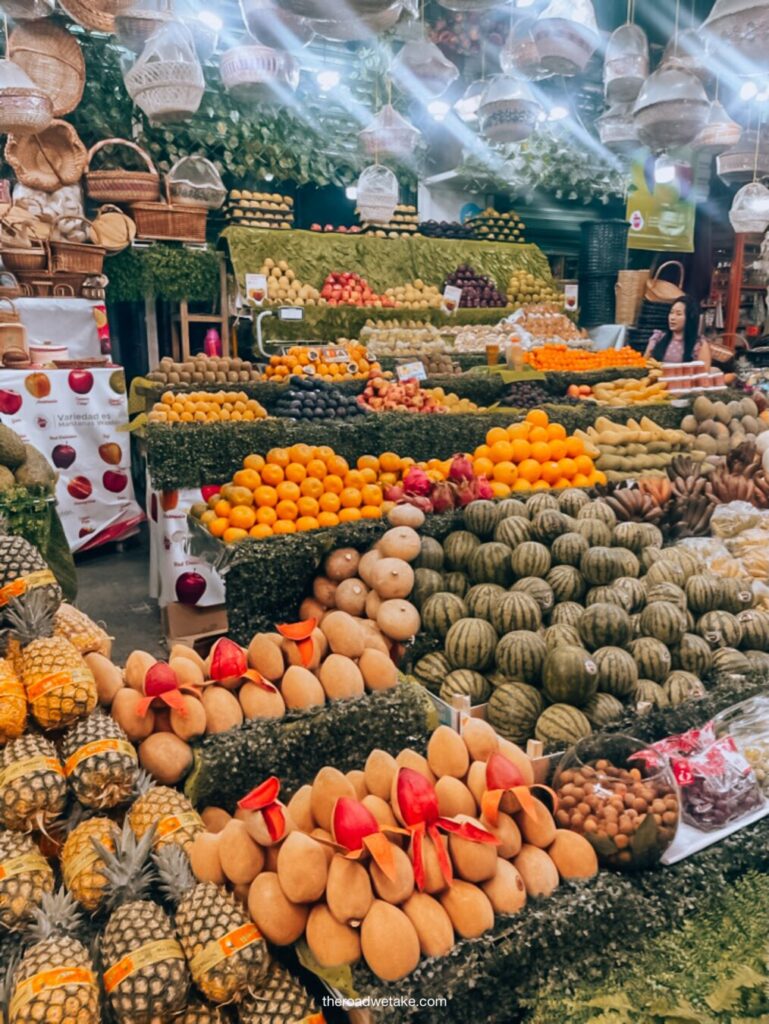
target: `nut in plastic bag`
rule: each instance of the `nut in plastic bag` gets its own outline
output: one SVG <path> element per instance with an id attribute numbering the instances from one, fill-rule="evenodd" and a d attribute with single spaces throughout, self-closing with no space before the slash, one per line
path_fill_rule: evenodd
<path id="1" fill-rule="evenodd" d="M 714 536 L 724 538 L 732 538 L 749 529 L 762 528 L 769 531 L 769 512 L 760 510 L 748 502 L 736 501 L 721 505 L 718 505 L 714 511 L 711 523 L 711 531 Z"/>

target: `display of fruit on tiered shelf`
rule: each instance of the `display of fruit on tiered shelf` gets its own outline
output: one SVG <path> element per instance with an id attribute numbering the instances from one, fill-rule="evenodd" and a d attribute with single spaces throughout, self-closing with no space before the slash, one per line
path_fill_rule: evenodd
<path id="1" fill-rule="evenodd" d="M 385 224 L 362 222 L 361 229 L 363 234 L 381 238 L 392 238 L 409 237 L 418 232 L 418 218 L 416 206 L 400 203 L 396 208 L 391 220 Z"/>
<path id="2" fill-rule="evenodd" d="M 536 370 L 559 372 L 587 372 L 618 367 L 645 367 L 648 361 L 632 348 L 628 346 L 618 350 L 612 349 L 596 352 L 591 352 L 577 348 L 571 348 L 564 344 L 547 344 L 525 353 L 524 360 Z"/>
<path id="3" fill-rule="evenodd" d="M 425 237 L 449 239 L 463 239 L 468 240 L 474 238 L 473 232 L 471 226 L 467 223 L 461 223 L 457 221 L 440 221 L 431 220 L 420 223 L 419 228 L 420 233 Z"/>
<path id="4" fill-rule="evenodd" d="M 360 333 L 360 338 L 377 358 L 388 357 L 404 361 L 421 361 L 429 376 L 446 375 L 454 375 L 460 373 L 461 369 L 453 359 L 443 335 L 434 325 L 418 321 L 380 321 L 376 322 L 369 320 Z"/>
<path id="5" fill-rule="evenodd" d="M 642 417 L 640 421 L 630 419 L 623 423 L 616 423 L 606 417 L 600 417 L 585 432 L 577 430 L 577 436 L 583 439 L 586 444 L 594 446 L 598 452 L 596 464 L 610 482 L 636 478 L 646 473 L 658 474 L 669 466 L 678 455 L 691 452 L 693 439 L 686 431 L 663 428 L 647 417 Z"/>
<path id="6" fill-rule="evenodd" d="M 668 404 L 671 398 L 666 382 L 660 379 L 660 370 L 653 370 L 644 378 L 623 378 L 609 382 L 598 383 L 592 386 L 573 384 L 568 386 L 566 393 L 567 397 L 594 401 L 603 405 L 622 407 L 639 404 Z"/>
<path id="7" fill-rule="evenodd" d="M 443 287 L 452 286 L 460 288 L 462 293 L 459 305 L 463 308 L 484 308 L 503 307 L 508 304 L 505 295 L 498 290 L 492 279 L 485 275 L 478 274 L 469 264 L 462 264 L 446 278 Z"/>
<path id="8" fill-rule="evenodd" d="M 228 222 L 233 225 L 285 230 L 293 227 L 294 219 L 294 201 L 292 197 L 274 193 L 235 189 L 230 192 L 224 212 Z"/>
<path id="9" fill-rule="evenodd" d="M 357 225 L 350 226 L 340 225 L 336 226 L 329 223 L 322 225 L 316 222 L 310 226 L 310 231 L 315 232 L 349 234 L 361 234 L 361 227 Z"/>
<path id="10" fill-rule="evenodd" d="M 475 353 L 484 352 L 487 344 L 492 343 L 500 346 L 500 351 L 504 351 L 504 347 L 510 339 L 511 330 L 508 324 L 502 325 L 469 325 L 454 327 L 442 327 L 441 332 L 444 337 L 453 340 L 454 350 L 458 353 Z"/>
<path id="11" fill-rule="evenodd" d="M 264 261 L 259 272 L 267 278 L 267 294 L 264 298 L 265 305 L 304 305 L 311 306 L 322 304 L 320 292 L 316 288 L 298 281 L 294 272 L 284 260 L 275 261 L 269 258 Z"/>
<path id="12" fill-rule="evenodd" d="M 395 308 L 395 300 L 387 295 L 381 295 L 373 291 L 366 280 L 358 274 L 353 272 L 334 272 L 327 276 L 321 290 L 321 297 L 329 306 L 350 305 L 348 306 L 383 308 Z"/>
<path id="13" fill-rule="evenodd" d="M 261 379 L 261 372 L 248 360 L 244 360 L 237 357 L 210 357 L 203 354 L 196 354 L 188 362 L 176 362 L 170 357 L 162 358 L 157 368 L 147 374 L 147 379 L 155 383 L 172 385 L 176 387 L 207 384 L 241 384 Z"/>
<path id="14" fill-rule="evenodd" d="M 722 456 L 745 442 L 753 442 L 769 428 L 769 414 L 759 412 L 756 402 L 750 397 L 729 401 L 713 401 L 705 395 L 700 395 L 694 401 L 691 414 L 685 417 L 681 425 L 683 429 L 694 437 L 693 448 L 709 456 Z"/>
<path id="15" fill-rule="evenodd" d="M 542 303 L 556 305 L 554 312 L 563 312 L 563 295 L 554 284 L 552 280 L 548 281 L 524 269 L 520 269 L 512 272 L 508 286 L 508 297 L 510 305 L 523 306 Z"/>
<path id="16" fill-rule="evenodd" d="M 538 408 L 545 404 L 555 402 L 554 396 L 546 389 L 541 381 L 515 381 L 509 385 L 507 392 L 499 404 L 504 407 L 525 409 Z"/>
<path id="17" fill-rule="evenodd" d="M 263 379 L 279 381 L 292 375 L 316 377 L 329 382 L 354 379 L 366 379 L 371 375 L 379 376 L 383 373 L 382 368 L 364 346 L 356 342 L 349 342 L 343 345 L 326 347 L 308 346 L 292 346 L 284 354 L 271 356 L 264 371 Z"/>
<path id="18" fill-rule="evenodd" d="M 445 392 L 443 388 L 421 388 L 418 380 L 390 381 L 380 378 L 370 380 L 358 401 L 366 408 L 379 412 L 454 413 L 479 412 L 479 407 L 468 399 L 461 399 L 455 394 Z"/>
<path id="19" fill-rule="evenodd" d="M 470 218 L 467 222 L 472 232 L 472 237 L 484 241 L 507 242 L 524 242 L 525 225 L 519 216 L 513 211 L 505 213 L 500 213 L 490 207 L 481 213 Z"/>
<path id="20" fill-rule="evenodd" d="M 529 305 L 523 307 L 516 319 L 516 325 L 526 332 L 538 341 L 552 342 L 556 340 L 573 344 L 581 340 L 589 342 L 587 331 L 578 329 L 574 322 L 563 312 L 562 302 L 541 303 Z"/>
<path id="21" fill-rule="evenodd" d="M 273 410 L 276 416 L 301 420 L 316 420 L 323 421 L 347 419 L 362 415 L 366 411 L 354 395 L 342 393 L 335 385 L 320 378 L 309 376 L 293 376 L 288 378 L 288 383 L 278 399 Z"/>
<path id="22" fill-rule="evenodd" d="M 443 298 L 441 291 L 435 286 L 426 284 L 418 278 L 412 282 L 405 285 L 387 289 L 384 295 L 394 300 L 394 307 L 400 309 L 441 309 Z"/>
<path id="23" fill-rule="evenodd" d="M 153 423 L 183 423 L 250 422 L 266 418 L 267 413 L 260 403 L 243 392 L 228 391 L 208 392 L 178 392 L 168 391 L 162 395 L 160 401 L 154 404 L 148 415 L 148 422 Z"/>

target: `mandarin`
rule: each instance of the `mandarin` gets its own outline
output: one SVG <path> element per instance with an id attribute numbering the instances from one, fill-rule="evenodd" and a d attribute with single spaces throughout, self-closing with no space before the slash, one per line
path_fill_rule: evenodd
<path id="1" fill-rule="evenodd" d="M 338 495 L 331 492 L 326 492 L 319 498 L 319 507 L 323 512 L 336 513 L 341 506 L 341 503 Z"/>
<path id="2" fill-rule="evenodd" d="M 289 450 L 290 461 L 298 463 L 305 466 L 313 459 L 313 447 L 303 443 L 299 443 L 292 446 Z"/>
<path id="3" fill-rule="evenodd" d="M 274 487 L 281 483 L 284 479 L 284 469 L 276 464 L 268 463 L 264 468 L 261 475 L 263 484 Z"/>
<path id="4" fill-rule="evenodd" d="M 252 508 L 248 506 L 240 506 L 233 508 L 229 518 L 230 525 L 248 531 L 256 522 L 256 511 Z"/>
<path id="5" fill-rule="evenodd" d="M 273 533 L 277 535 L 282 534 L 292 534 L 296 532 L 296 525 L 293 520 L 284 519 L 278 520 L 272 528 Z"/>
<path id="6" fill-rule="evenodd" d="M 364 506 L 380 506 L 383 501 L 383 493 L 381 488 L 375 484 L 365 484 L 361 491 L 362 500 Z"/>
<path id="7" fill-rule="evenodd" d="M 328 528 L 337 526 L 339 523 L 339 516 L 330 511 L 321 511 L 317 517 L 318 521 L 319 527 Z"/>
<path id="8" fill-rule="evenodd" d="M 476 476 L 482 476 L 491 477 L 494 471 L 495 465 L 490 459 L 484 458 L 476 458 L 473 463 L 473 469 Z M 428 472 L 442 475 L 442 469 L 438 469 L 436 470 L 431 470 Z"/>
<path id="9" fill-rule="evenodd" d="M 360 510 L 362 519 L 377 519 L 382 517 L 382 510 L 380 506 L 368 505 L 364 505 Z"/>
<path id="10" fill-rule="evenodd" d="M 357 469 L 362 471 L 367 469 L 372 470 L 376 473 L 378 473 L 380 468 L 379 460 L 376 456 L 370 455 L 363 455 L 358 458 L 357 463 Z"/>
<path id="11" fill-rule="evenodd" d="M 325 462 L 320 459 L 311 459 L 306 466 L 306 472 L 309 477 L 321 480 L 325 478 L 328 474 L 328 469 Z"/>
<path id="12" fill-rule="evenodd" d="M 257 506 L 262 507 L 275 507 L 278 500 L 277 493 L 275 488 L 263 485 L 257 489 L 254 496 Z"/>
<path id="13" fill-rule="evenodd" d="M 541 474 L 541 464 L 534 459 L 528 458 L 518 465 L 518 478 L 532 484 L 540 478 Z"/>
<path id="14" fill-rule="evenodd" d="M 344 481 L 338 475 L 330 474 L 323 480 L 323 487 L 324 491 L 339 495 L 344 488 Z"/>
<path id="15" fill-rule="evenodd" d="M 248 535 L 255 539 L 262 539 L 273 535 L 273 530 L 271 525 L 263 524 L 258 524 L 251 528 Z"/>
<path id="16" fill-rule="evenodd" d="M 230 527 L 224 533 L 222 538 L 225 543 L 234 543 L 247 538 L 248 536 L 248 531 L 240 528 Z"/>
<path id="17" fill-rule="evenodd" d="M 531 451 L 531 446 L 528 440 L 522 438 L 518 438 L 512 442 L 512 456 L 511 461 L 519 464 L 530 458 Z"/>
<path id="18" fill-rule="evenodd" d="M 296 522 L 296 526 L 297 532 L 306 532 L 320 528 L 318 519 L 312 516 L 300 516 Z"/>
<path id="19" fill-rule="evenodd" d="M 298 463 L 290 463 L 285 470 L 285 479 L 293 483 L 301 484 L 307 474 L 307 468 Z"/>
<path id="20" fill-rule="evenodd" d="M 309 497 L 301 497 L 297 502 L 297 506 L 300 517 L 316 517 L 320 510 L 319 502 L 315 498 Z"/>
<path id="21" fill-rule="evenodd" d="M 288 465 L 291 460 L 287 449 L 281 448 L 274 448 L 267 452 L 266 463 L 284 468 Z"/>
<path id="22" fill-rule="evenodd" d="M 380 455 L 378 460 L 380 468 L 385 472 L 392 473 L 396 473 L 400 471 L 401 467 L 401 458 L 397 454 L 390 452 L 385 452 Z"/>
<path id="23" fill-rule="evenodd" d="M 362 503 L 362 496 L 361 491 L 355 488 L 347 487 L 341 492 L 340 501 L 343 508 L 359 508 Z"/>
<path id="24" fill-rule="evenodd" d="M 233 482 L 236 486 L 246 488 L 252 491 L 261 485 L 262 480 L 258 471 L 251 469 L 243 469 L 234 474 Z"/>
<path id="25" fill-rule="evenodd" d="M 356 507 L 345 507 L 340 510 L 338 517 L 340 522 L 350 522 L 360 520 L 362 516 L 360 509 Z"/>
<path id="26" fill-rule="evenodd" d="M 218 517 L 209 524 L 209 530 L 214 537 L 221 538 L 226 530 L 229 528 L 229 519 L 224 517 Z"/>
<path id="27" fill-rule="evenodd" d="M 298 516 L 298 510 L 297 505 L 294 501 L 288 500 L 279 501 L 276 507 L 276 512 L 279 520 L 295 520 Z"/>
<path id="28" fill-rule="evenodd" d="M 266 505 L 257 509 L 256 514 L 256 523 L 262 525 L 267 525 L 272 526 L 277 519 L 277 514 L 274 508 Z"/>
<path id="29" fill-rule="evenodd" d="M 506 442 L 509 440 L 507 430 L 501 427 L 495 427 L 488 431 L 486 438 L 486 444 L 493 447 L 495 443 L 502 442 Z"/>
<path id="30" fill-rule="evenodd" d="M 550 445 L 545 441 L 536 441 L 531 446 L 531 457 L 542 464 L 551 459 L 551 452 Z"/>
<path id="31" fill-rule="evenodd" d="M 282 481 L 276 488 L 277 494 L 279 501 L 287 500 L 297 502 L 301 495 L 300 488 L 298 484 L 288 481 Z"/>
<path id="32" fill-rule="evenodd" d="M 546 427 L 549 422 L 549 418 L 546 412 L 540 409 L 532 409 L 527 414 L 525 418 L 530 423 L 536 427 Z"/>

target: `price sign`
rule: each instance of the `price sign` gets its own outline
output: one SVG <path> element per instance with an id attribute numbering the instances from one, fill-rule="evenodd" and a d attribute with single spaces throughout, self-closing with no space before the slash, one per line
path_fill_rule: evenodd
<path id="1" fill-rule="evenodd" d="M 427 374 L 424 366 L 421 361 L 415 361 L 396 366 L 396 373 L 400 381 L 412 379 L 423 380 L 427 380 Z"/>
<path id="2" fill-rule="evenodd" d="M 322 362 L 329 363 L 344 363 L 348 361 L 349 355 L 347 351 L 342 347 L 328 347 L 320 350 L 320 358 Z"/>
<path id="3" fill-rule="evenodd" d="M 248 304 L 262 306 L 267 296 L 267 277 L 262 274 L 246 274 L 246 300 Z"/>
<path id="4" fill-rule="evenodd" d="M 575 284 L 566 284 L 564 292 L 564 307 L 567 312 L 576 312 L 579 305 L 579 286 Z"/>
<path id="5" fill-rule="evenodd" d="M 455 286 L 447 285 L 444 291 L 442 308 L 444 312 L 450 315 L 454 314 L 459 307 L 462 295 L 462 289 Z"/>

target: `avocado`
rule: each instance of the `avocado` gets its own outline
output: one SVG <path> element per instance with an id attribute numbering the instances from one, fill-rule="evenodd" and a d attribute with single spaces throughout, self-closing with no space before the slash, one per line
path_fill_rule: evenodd
<path id="1" fill-rule="evenodd" d="M 15 470 L 24 462 L 25 456 L 24 444 L 19 435 L 5 425 L 0 424 L 0 465 L 7 467 L 11 470 Z"/>
<path id="2" fill-rule="evenodd" d="M 52 492 L 56 483 L 56 474 L 43 454 L 31 445 L 24 445 L 25 455 L 24 462 L 15 472 L 16 483 L 29 488 L 34 487 L 41 487 Z"/>

